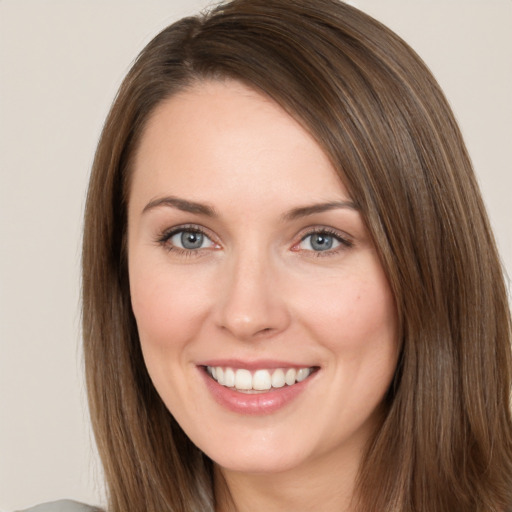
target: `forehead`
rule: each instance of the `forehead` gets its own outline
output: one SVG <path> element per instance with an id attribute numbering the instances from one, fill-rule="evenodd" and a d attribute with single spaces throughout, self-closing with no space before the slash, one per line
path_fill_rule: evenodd
<path id="1" fill-rule="evenodd" d="M 291 201 L 304 199 L 304 194 L 308 194 L 311 200 L 332 200 L 334 195 L 348 197 L 344 187 L 328 158 L 314 139 L 297 121 L 275 102 L 262 94 L 236 81 L 199 83 L 171 97 L 157 107 L 147 123 L 135 158 L 130 201 L 143 197 L 149 200 L 160 194 L 187 195 L 191 200 L 217 200 L 245 197 L 249 200 L 268 202 L 271 198 Z"/>

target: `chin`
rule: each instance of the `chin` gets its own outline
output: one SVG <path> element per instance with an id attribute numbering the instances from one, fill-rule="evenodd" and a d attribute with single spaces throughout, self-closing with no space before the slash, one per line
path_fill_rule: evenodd
<path id="1" fill-rule="evenodd" d="M 288 433 L 266 432 L 251 433 L 249 427 L 241 427 L 238 435 L 234 433 L 216 437 L 212 436 L 207 439 L 198 440 L 197 446 L 218 466 L 229 471 L 247 473 L 277 473 L 289 471 L 301 466 L 314 456 L 314 448 L 309 441 L 303 442 Z M 240 432 L 244 433 L 240 437 Z M 216 442 L 212 443 L 213 438 Z"/>
<path id="2" fill-rule="evenodd" d="M 227 456 L 221 456 L 213 459 L 214 463 L 224 470 L 240 473 L 251 474 L 267 474 L 287 472 L 299 467 L 302 461 L 300 457 L 296 455 L 291 455 L 280 453 L 275 453 L 270 456 L 263 456 L 259 454 L 255 456 L 246 452 L 247 453 L 231 453 Z"/>

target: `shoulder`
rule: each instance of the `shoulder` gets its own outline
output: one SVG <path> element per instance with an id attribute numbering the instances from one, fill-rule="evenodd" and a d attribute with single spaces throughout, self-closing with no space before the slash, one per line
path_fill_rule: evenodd
<path id="1" fill-rule="evenodd" d="M 100 512 L 100 509 L 83 504 L 75 501 L 69 500 L 61 500 L 42 504 L 17 512 Z"/>

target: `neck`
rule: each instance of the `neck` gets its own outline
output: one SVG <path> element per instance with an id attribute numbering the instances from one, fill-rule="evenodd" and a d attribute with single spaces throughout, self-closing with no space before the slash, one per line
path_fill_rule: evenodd
<path id="1" fill-rule="evenodd" d="M 324 512 L 354 512 L 352 501 L 360 458 L 360 452 L 351 456 L 339 458 L 339 454 L 332 454 L 331 460 L 317 460 L 288 471 L 272 473 L 249 473 L 233 471 L 215 466 L 215 475 L 216 512 L 222 512 L 281 512 L 285 510 L 299 510 L 303 512 L 315 512 L 320 509 Z"/>

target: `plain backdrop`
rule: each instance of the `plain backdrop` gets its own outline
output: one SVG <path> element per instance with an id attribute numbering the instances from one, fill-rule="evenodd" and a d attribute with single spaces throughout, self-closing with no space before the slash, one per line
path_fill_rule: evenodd
<path id="1" fill-rule="evenodd" d="M 0 0 L 0 453 L 0 509 L 11 510 L 58 498 L 70 498 L 96 504 L 105 502 L 101 474 L 90 430 L 84 389 L 80 343 L 79 274 L 81 219 L 89 170 L 102 123 L 117 88 L 137 53 L 163 26 L 208 4 L 201 0 Z M 483 191 L 505 266 L 512 272 L 512 167 L 510 154 L 512 142 L 512 0 L 357 0 L 350 2 L 390 26 L 416 49 L 434 72 L 451 103 L 462 128 Z"/>

